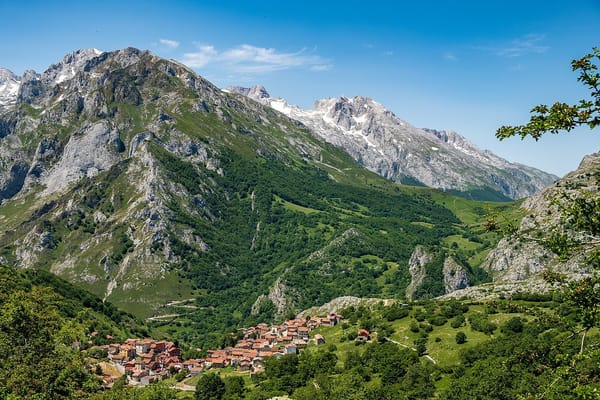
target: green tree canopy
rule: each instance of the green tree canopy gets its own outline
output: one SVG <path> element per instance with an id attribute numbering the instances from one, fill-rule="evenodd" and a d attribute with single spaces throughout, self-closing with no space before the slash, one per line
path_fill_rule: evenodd
<path id="1" fill-rule="evenodd" d="M 195 396 L 197 400 L 218 400 L 222 399 L 225 393 L 226 389 L 224 381 L 220 377 L 217 373 L 208 373 L 201 376 L 196 386 Z"/>

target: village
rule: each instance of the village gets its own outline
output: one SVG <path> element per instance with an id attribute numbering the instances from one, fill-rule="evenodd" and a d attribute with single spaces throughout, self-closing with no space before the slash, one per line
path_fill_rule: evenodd
<path id="1" fill-rule="evenodd" d="M 264 370 L 264 361 L 270 357 L 280 357 L 286 354 L 297 354 L 312 341 L 317 345 L 325 344 L 325 339 L 319 333 L 309 339 L 309 332 L 323 326 L 336 326 L 343 318 L 342 314 L 330 313 L 325 317 L 298 318 L 286 321 L 278 325 L 269 325 L 262 323 L 252 327 L 243 329 L 243 337 L 234 346 L 216 350 L 207 350 L 205 358 L 181 360 L 181 351 L 173 342 L 161 340 L 145 339 L 128 339 L 124 342 L 98 346 L 106 351 L 109 362 L 127 377 L 128 383 L 134 385 L 146 385 L 167 378 L 176 373 L 187 372 L 186 376 L 194 376 L 206 370 L 231 367 L 237 370 L 257 373 Z M 355 340 L 365 341 L 369 339 L 369 332 L 361 328 Z M 110 386 L 119 376 L 106 375 L 103 377 L 105 385 Z"/>

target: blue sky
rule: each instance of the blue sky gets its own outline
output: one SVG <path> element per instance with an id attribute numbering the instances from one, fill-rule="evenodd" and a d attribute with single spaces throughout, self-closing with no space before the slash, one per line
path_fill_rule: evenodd
<path id="1" fill-rule="evenodd" d="M 529 109 L 538 104 L 557 101 L 574 102 L 588 94 L 570 68 L 570 62 L 600 45 L 600 0 L 556 1 L 359 1 L 181 1 L 26 1 L 0 0 L 0 38 L 0 65 L 20 75 L 25 69 L 44 70 L 67 53 L 80 48 L 96 48 L 106 51 L 132 46 L 184 62 L 218 86 L 263 84 L 273 96 L 286 98 L 290 103 L 310 108 L 317 98 L 362 95 L 376 99 L 401 118 L 416 126 L 458 131 L 481 148 L 488 149 L 510 160 L 527 164 L 561 175 L 576 168 L 583 155 L 600 150 L 600 132 L 590 132 L 587 128 L 559 135 L 547 135 L 538 142 L 516 139 L 498 142 L 493 134 L 500 125 L 526 123 Z"/>

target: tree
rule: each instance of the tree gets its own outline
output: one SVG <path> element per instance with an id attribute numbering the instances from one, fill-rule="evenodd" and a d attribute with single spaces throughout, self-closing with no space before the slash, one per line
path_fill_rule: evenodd
<path id="1" fill-rule="evenodd" d="M 462 344 L 466 342 L 467 341 L 467 337 L 465 333 L 462 331 L 458 331 L 455 337 L 456 344 Z"/>
<path id="2" fill-rule="evenodd" d="M 225 394 L 226 388 L 225 384 L 217 373 L 208 373 L 201 376 L 196 386 L 196 394 L 195 396 L 197 400 L 221 400 Z"/>
<path id="3" fill-rule="evenodd" d="M 31 398 L 44 392 L 51 399 L 72 398 L 79 392 L 96 390 L 95 378 L 86 370 L 80 353 L 69 346 L 80 330 L 76 323 L 67 323 L 61 314 L 59 308 L 63 299 L 50 289 L 34 286 L 28 291 L 18 290 L 8 294 L 4 293 L 0 294 L 0 361 L 0 386 L 10 395 L 25 398 Z"/>
<path id="4" fill-rule="evenodd" d="M 571 64 L 573 71 L 581 71 L 578 80 L 591 90 L 591 98 L 581 100 L 577 105 L 571 105 L 557 101 L 550 107 L 544 104 L 536 106 L 531 110 L 532 115 L 529 122 L 525 125 L 515 126 L 503 126 L 497 130 L 496 137 L 502 140 L 517 135 L 523 138 L 530 136 L 537 141 L 543 134 L 548 132 L 555 134 L 561 131 L 570 131 L 576 127 L 586 125 L 593 129 L 600 124 L 600 73 L 597 72 L 600 59 L 600 48 L 594 47 L 592 52 L 579 59 L 573 60 Z"/>
<path id="5" fill-rule="evenodd" d="M 585 255 L 585 262 L 591 271 L 590 275 L 578 281 L 570 281 L 560 274 L 547 273 L 546 278 L 549 282 L 561 285 L 564 298 L 578 309 L 582 318 L 583 332 L 581 351 L 584 347 L 585 334 L 592 328 L 600 324 L 600 255 L 598 235 L 600 235 L 600 199 L 595 190 L 591 192 L 565 195 L 565 204 L 561 206 L 563 226 L 570 226 L 582 233 L 576 237 L 571 237 L 564 232 L 554 232 L 552 236 L 545 241 L 545 246 L 566 260 L 574 250 L 581 249 Z M 577 126 L 588 125 L 592 130 L 600 124 L 600 74 L 597 69 L 600 58 L 600 48 L 594 47 L 592 52 L 571 62 L 572 71 L 581 71 L 578 80 L 591 90 L 591 99 L 585 99 L 572 106 L 558 102 L 549 108 L 545 105 L 539 105 L 533 108 L 531 113 L 538 113 L 532 116 L 528 124 L 520 126 L 504 126 L 498 129 L 496 135 L 500 140 L 519 134 L 522 138 L 530 136 L 537 140 L 546 132 L 557 133 L 561 130 L 569 131 Z"/>
<path id="6" fill-rule="evenodd" d="M 230 376 L 232 377 L 225 378 L 224 381 L 226 389 L 224 398 L 228 399 L 239 399 L 243 398 L 245 389 L 244 381 L 241 376 Z"/>

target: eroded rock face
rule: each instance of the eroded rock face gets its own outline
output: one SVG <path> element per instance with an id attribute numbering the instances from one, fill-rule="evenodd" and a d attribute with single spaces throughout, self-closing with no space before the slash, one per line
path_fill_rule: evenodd
<path id="1" fill-rule="evenodd" d="M 494 250 L 491 251 L 482 266 L 482 268 L 490 272 L 496 282 L 509 282 L 524 281 L 534 275 L 539 275 L 556 257 L 549 251 L 542 246 L 536 243 L 523 243 L 518 240 L 502 239 Z"/>
<path id="2" fill-rule="evenodd" d="M 444 282 L 445 292 L 448 293 L 467 288 L 470 284 L 470 280 L 467 271 L 452 258 L 448 257 L 444 262 L 443 269 Z"/>
<path id="3" fill-rule="evenodd" d="M 0 111 L 10 108 L 14 106 L 16 102 L 17 95 L 21 81 L 21 78 L 17 76 L 10 71 L 4 68 L 0 68 Z M 0 137 L 2 137 L 1 132 Z"/>
<path id="4" fill-rule="evenodd" d="M 526 213 L 516 233 L 510 237 L 501 240 L 495 249 L 490 252 L 482 267 L 491 273 L 495 282 L 513 282 L 524 281 L 534 278 L 539 279 L 545 270 L 549 269 L 559 271 L 575 278 L 585 275 L 588 271 L 588 267 L 584 261 L 585 253 L 592 248 L 584 246 L 567 257 L 560 258 L 544 245 L 548 238 L 557 234 L 587 243 L 594 243 L 600 239 L 589 231 L 577 230 L 569 219 L 568 210 L 569 202 L 576 198 L 586 198 L 590 201 L 596 201 L 600 193 L 600 152 L 585 157 L 578 168 L 538 194 L 527 199 L 522 206 Z"/>
<path id="5" fill-rule="evenodd" d="M 92 177 L 116 164 L 121 158 L 118 151 L 119 131 L 111 128 L 108 122 L 100 121 L 83 129 L 72 136 L 66 145 L 63 153 L 58 163 L 54 165 L 39 179 L 40 183 L 45 184 L 47 193 L 52 193 L 60 190 L 85 176 Z"/>
<path id="6" fill-rule="evenodd" d="M 409 260 L 408 268 L 411 276 L 411 281 L 406 290 L 406 298 L 412 298 L 416 290 L 422 283 L 425 278 L 426 274 L 426 265 L 432 260 L 433 256 L 427 252 L 425 250 L 422 246 L 417 246 L 414 250 Z"/>
<path id="7" fill-rule="evenodd" d="M 18 193 L 24 185 L 25 179 L 29 170 L 29 165 L 23 161 L 18 161 L 12 165 L 8 171 L 4 172 L 0 172 L 0 205 L 4 199 L 9 199 Z"/>
<path id="8" fill-rule="evenodd" d="M 251 312 L 252 315 L 258 315 L 261 306 L 265 300 L 269 300 L 274 304 L 276 311 L 276 316 L 280 317 L 284 315 L 287 310 L 294 308 L 294 290 L 286 285 L 281 277 L 279 277 L 270 289 L 268 295 L 260 295 L 256 300 L 252 307 Z"/>

